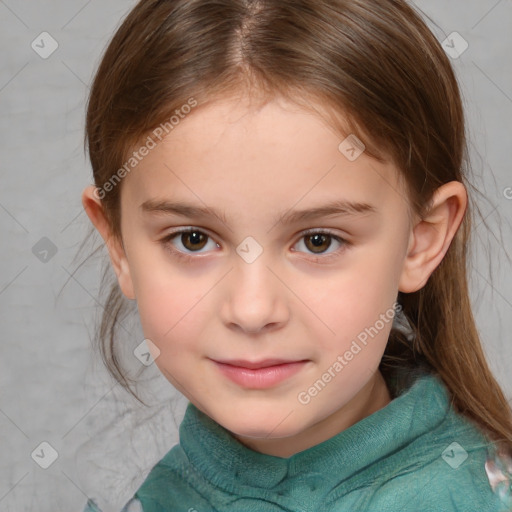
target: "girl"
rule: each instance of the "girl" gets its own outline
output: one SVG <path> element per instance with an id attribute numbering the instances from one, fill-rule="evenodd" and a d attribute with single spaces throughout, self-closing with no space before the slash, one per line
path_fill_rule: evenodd
<path id="1" fill-rule="evenodd" d="M 466 269 L 472 210 L 467 195 L 465 124 L 458 85 L 447 55 L 417 13 L 403 0 L 141 0 L 130 13 L 108 47 L 96 75 L 88 104 L 86 134 L 95 182 L 82 193 L 86 213 L 106 243 L 117 282 L 110 295 L 101 326 L 102 354 L 115 378 L 132 392 L 116 357 L 116 326 L 126 304 L 136 303 L 148 350 L 163 375 L 190 400 L 180 431 L 180 441 L 155 465 L 123 511 L 166 511 L 494 511 L 510 509 L 512 411 L 486 362 L 470 306 Z M 85 510 L 99 510 L 91 499 Z"/>

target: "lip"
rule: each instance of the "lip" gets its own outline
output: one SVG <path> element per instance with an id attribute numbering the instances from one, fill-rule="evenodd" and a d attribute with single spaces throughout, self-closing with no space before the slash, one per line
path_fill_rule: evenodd
<path id="1" fill-rule="evenodd" d="M 262 360 L 251 362 L 252 361 L 238 359 L 230 360 L 215 360 L 215 362 L 222 364 L 226 364 L 232 366 L 243 368 L 252 369 L 258 369 L 267 368 L 273 366 L 293 363 L 300 362 L 296 360 L 288 360 L 282 359 L 270 358 Z"/>
<path id="2" fill-rule="evenodd" d="M 301 370 L 307 362 L 306 360 L 267 359 L 253 362 L 244 360 L 223 360 L 225 361 L 212 360 L 223 375 L 240 386 L 253 389 L 263 389 L 272 387 L 289 378 Z"/>

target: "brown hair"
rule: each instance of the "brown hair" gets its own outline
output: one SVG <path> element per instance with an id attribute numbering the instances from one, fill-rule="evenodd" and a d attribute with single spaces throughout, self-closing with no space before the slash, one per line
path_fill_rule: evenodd
<path id="1" fill-rule="evenodd" d="M 125 163 L 134 147 L 156 127 L 168 121 L 174 112 L 193 98 L 201 105 L 227 94 L 250 90 L 269 98 L 278 94 L 306 105 L 311 97 L 347 119 L 346 128 L 366 143 L 367 153 L 376 158 L 391 157 L 400 171 L 414 212 L 424 216 L 436 188 L 455 179 L 470 187 L 466 174 L 468 155 L 463 108 L 457 80 L 444 50 L 417 12 L 401 0 L 141 0 L 118 29 L 105 52 L 91 88 L 86 119 L 86 139 L 96 187 L 103 187 Z M 477 424 L 489 437 L 512 447 L 512 411 L 485 359 L 470 303 L 467 276 L 468 254 L 473 212 L 471 195 L 465 217 L 444 258 L 420 291 L 398 295 L 409 334 L 393 327 L 380 368 L 384 375 L 397 367 L 413 370 L 425 364 L 447 385 L 455 409 Z M 116 281 L 111 284 L 97 339 L 104 362 L 117 381 L 132 392 L 116 355 L 117 326 L 128 305 Z M 120 183 L 101 198 L 113 235 L 120 240 Z"/>

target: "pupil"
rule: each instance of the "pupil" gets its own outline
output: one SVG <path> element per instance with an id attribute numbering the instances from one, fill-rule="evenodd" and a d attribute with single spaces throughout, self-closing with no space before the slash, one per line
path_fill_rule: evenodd
<path id="1" fill-rule="evenodd" d="M 313 248 L 312 249 L 313 252 L 323 252 L 321 251 L 315 251 L 315 249 L 319 248 L 324 250 L 328 248 L 330 245 L 330 243 L 326 243 L 326 240 L 328 240 L 330 235 L 314 234 L 315 235 L 310 235 L 308 238 L 312 243 Z"/>
<path id="2" fill-rule="evenodd" d="M 191 234 L 190 232 L 190 237 L 192 241 L 193 244 L 198 243 L 199 243 L 201 237 L 199 236 L 201 235 L 196 232 L 192 232 Z"/>
<path id="3" fill-rule="evenodd" d="M 206 238 L 203 234 L 199 232 L 192 231 L 190 232 L 182 234 L 182 242 L 185 247 L 190 250 L 200 249 L 204 246 L 206 242 Z"/>
<path id="4" fill-rule="evenodd" d="M 313 242 L 315 246 L 320 246 L 325 241 L 325 237 L 322 235 L 315 234 L 313 237 L 314 242 Z"/>

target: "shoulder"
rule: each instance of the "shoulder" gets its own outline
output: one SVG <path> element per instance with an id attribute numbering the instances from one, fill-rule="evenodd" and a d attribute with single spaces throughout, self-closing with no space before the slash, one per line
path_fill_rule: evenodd
<path id="1" fill-rule="evenodd" d="M 484 442 L 479 446 L 473 444 L 463 437 L 462 438 L 454 437 L 453 441 L 445 446 L 434 461 L 422 468 L 415 476 L 419 502 L 436 503 L 436 510 L 450 512 L 465 512 L 471 510 L 477 510 L 481 512 L 498 512 L 508 510 L 492 488 L 486 470 L 486 465 L 488 454 L 488 445 Z"/>
<path id="2" fill-rule="evenodd" d="M 512 512 L 512 501 L 502 489 L 501 494 L 492 486 L 492 476 L 489 471 L 490 463 L 493 459 L 494 446 L 470 420 L 450 409 L 444 420 L 433 430 L 415 441 L 401 454 L 403 458 L 401 463 L 396 461 L 394 466 L 381 481 L 380 490 L 372 501 L 378 511 L 389 510 L 409 510 L 413 509 L 417 512 L 467 512 L 471 511 L 486 512 Z"/>
<path id="3" fill-rule="evenodd" d="M 150 470 L 142 483 L 133 495 L 132 500 L 119 512 L 161 512 L 168 509 L 171 503 L 173 512 L 190 512 L 190 510 L 212 510 L 209 500 L 215 492 L 215 488 L 203 477 L 201 473 L 190 461 L 181 443 L 170 448 L 167 452 Z M 87 508 L 82 512 L 104 512 L 97 504 L 90 500 Z M 183 433 L 183 422 L 180 428 L 180 439 Z M 200 440 L 200 449 L 205 448 Z M 194 421 L 193 417 L 190 421 Z"/>
<path id="4" fill-rule="evenodd" d="M 497 489 L 493 478 L 498 474 L 499 468 L 503 469 L 503 459 L 497 455 L 495 444 L 489 440 L 479 427 L 467 417 L 450 407 L 445 423 L 445 436 L 440 435 L 442 443 L 437 450 L 442 450 L 432 466 L 433 479 L 453 506 L 453 511 L 478 510 L 482 512 L 507 512 L 512 511 L 512 495 L 509 487 L 512 482 L 508 479 L 508 489 L 504 492 L 504 488 Z M 496 469 L 494 476 L 490 469 Z M 434 432 L 433 439 L 435 443 L 436 436 Z M 509 463 L 508 470 L 512 471 Z"/>

